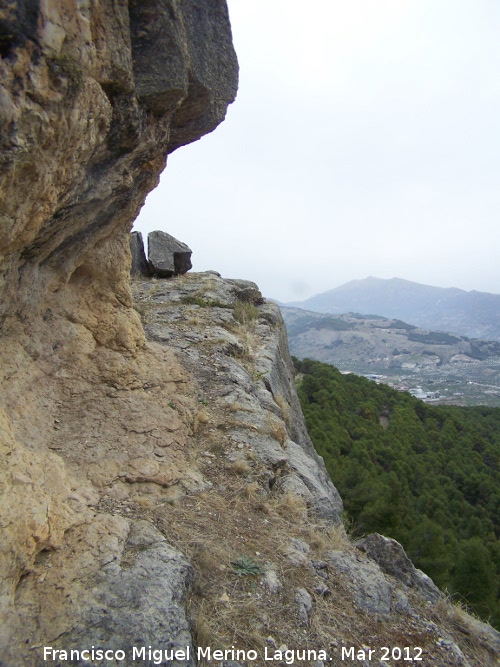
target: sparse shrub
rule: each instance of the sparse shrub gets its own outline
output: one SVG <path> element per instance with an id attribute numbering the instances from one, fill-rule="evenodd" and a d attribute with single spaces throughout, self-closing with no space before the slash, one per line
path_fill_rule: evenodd
<path id="1" fill-rule="evenodd" d="M 244 555 L 239 558 L 231 563 L 234 573 L 240 576 L 255 576 L 264 574 L 263 568 L 253 559 L 245 555 Z"/>
<path id="2" fill-rule="evenodd" d="M 181 297 L 180 302 L 185 305 L 196 305 L 200 307 L 207 307 L 210 305 L 208 301 L 204 299 L 201 295 L 188 295 Z"/>
<path id="3" fill-rule="evenodd" d="M 202 308 L 210 308 L 215 307 L 222 308 L 226 308 L 231 307 L 226 304 L 217 300 L 211 299 L 205 296 L 206 294 L 206 290 L 202 290 L 195 293 L 196 294 L 185 295 L 180 299 L 180 303 L 187 305 L 196 305 Z"/>
<path id="4" fill-rule="evenodd" d="M 215 455 L 217 456 L 221 456 L 225 453 L 225 449 L 223 444 L 219 442 L 218 442 L 211 446 L 209 451 Z"/>
<path id="5" fill-rule="evenodd" d="M 249 323 L 253 323 L 257 320 L 259 315 L 258 308 L 252 303 L 242 301 L 237 299 L 234 304 L 233 310 L 233 314 L 236 321 L 243 325 L 248 325 Z"/>

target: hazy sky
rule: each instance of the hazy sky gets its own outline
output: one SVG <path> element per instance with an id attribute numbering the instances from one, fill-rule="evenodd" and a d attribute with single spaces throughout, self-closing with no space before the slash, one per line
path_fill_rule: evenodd
<path id="1" fill-rule="evenodd" d="M 224 276 L 255 280 L 266 296 L 283 300 L 302 299 L 356 278 L 395 276 L 424 283 L 500 293 L 500 2 L 496 0 L 268 0 L 228 0 L 234 40 L 240 64 L 239 94 L 217 131 L 171 155 L 159 187 L 151 193 L 134 227 L 144 233 L 159 228 L 187 243 L 193 251 L 194 270 L 216 269 Z"/>

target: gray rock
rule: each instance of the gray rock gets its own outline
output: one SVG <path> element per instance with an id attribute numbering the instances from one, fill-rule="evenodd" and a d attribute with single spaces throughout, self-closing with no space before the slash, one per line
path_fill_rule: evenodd
<path id="1" fill-rule="evenodd" d="M 150 272 L 158 277 L 168 277 L 185 274 L 192 268 L 191 259 L 192 252 L 188 246 L 165 232 L 159 231 L 155 231 L 148 234 L 148 256 Z"/>
<path id="2" fill-rule="evenodd" d="M 310 562 L 315 571 L 316 575 L 320 577 L 325 581 L 329 580 L 328 579 L 328 565 L 326 561 L 316 560 L 311 560 Z"/>
<path id="3" fill-rule="evenodd" d="M 231 29 L 226 0 L 152 0 L 148 2 L 79 3 L 76 14 L 59 3 L 24 2 L 2 3 L 2 56 L 15 50 L 16 58 L 2 57 L 2 122 L 11 129 L 0 133 L 2 224 L 13 231 L 2 238 L 0 300 L 1 312 L 38 311 L 37 307 L 49 300 L 54 309 L 55 284 L 61 298 L 67 291 L 75 312 L 82 302 L 68 279 L 91 258 L 93 280 L 103 283 L 121 304 L 126 291 L 129 230 L 148 193 L 155 187 L 165 166 L 165 155 L 215 129 L 225 116 L 228 104 L 235 99 L 239 69 L 231 38 Z M 62 42 L 72 42 L 71 54 L 60 54 Z M 13 280 L 23 266 L 26 286 Z M 17 57 L 24 63 L 22 74 L 17 73 Z M 81 16 L 86 29 L 74 29 Z"/>
<path id="4" fill-rule="evenodd" d="M 256 283 L 250 281 L 238 279 L 226 279 L 226 282 L 234 286 L 235 297 L 239 300 L 247 303 L 251 303 L 255 305 L 260 305 L 264 304 L 264 299 Z"/>
<path id="5" fill-rule="evenodd" d="M 377 533 L 373 533 L 355 543 L 356 547 L 365 553 L 380 566 L 383 571 L 399 580 L 408 587 L 416 587 L 430 601 L 434 602 L 440 597 L 441 593 L 430 578 L 421 571 L 416 568 L 406 554 L 402 545 L 392 538 L 388 538 Z"/>
<path id="6" fill-rule="evenodd" d="M 277 576 L 276 571 L 272 570 L 268 570 L 265 574 L 264 580 L 265 584 L 268 588 L 271 593 L 276 593 L 283 587 Z"/>
<path id="7" fill-rule="evenodd" d="M 406 595 L 399 589 L 395 589 L 394 592 L 393 609 L 394 611 L 408 615 L 412 615 L 413 611 Z"/>
<path id="8" fill-rule="evenodd" d="M 298 613 L 301 623 L 305 624 L 309 623 L 313 607 L 313 602 L 311 596 L 306 589 L 302 588 L 298 588 L 296 592 L 295 600 L 298 606 Z"/>
<path id="9" fill-rule="evenodd" d="M 332 551 L 327 554 L 327 561 L 336 569 L 346 575 L 352 586 L 356 603 L 363 611 L 385 615 L 391 613 L 392 587 L 387 581 L 378 565 L 362 557 L 346 552 Z"/>
<path id="10" fill-rule="evenodd" d="M 202 322 L 199 342 L 213 342 L 210 364 L 218 357 L 219 372 L 215 376 L 208 372 L 205 392 L 223 397 L 228 404 L 238 403 L 246 405 L 246 411 L 236 413 L 238 425 L 230 428 L 232 441 L 252 448 L 260 461 L 273 468 L 286 466 L 286 473 L 281 475 L 274 491 L 301 496 L 317 516 L 339 523 L 342 511 L 342 501 L 327 472 L 322 458 L 316 453 L 308 434 L 296 392 L 293 365 L 289 354 L 286 333 L 278 305 L 268 302 L 261 303 L 262 296 L 257 286 L 251 281 L 222 279 L 216 272 L 189 273 L 184 279 L 152 285 L 142 295 L 155 309 L 149 308 L 144 323 L 147 334 L 154 339 L 184 350 L 193 347 L 184 330 L 170 326 L 174 320 L 179 321 L 185 317 L 186 303 L 200 297 L 205 306 L 198 309 Z M 256 304 L 258 316 L 251 331 L 254 342 L 252 374 L 241 361 L 243 348 L 235 337 L 239 335 L 232 308 L 238 300 Z M 270 432 L 270 423 L 280 426 L 283 436 L 281 443 Z M 196 375 L 200 375 L 200 363 L 192 370 Z"/>
<path id="11" fill-rule="evenodd" d="M 169 545 L 161 534 L 148 522 L 139 520 L 132 523 L 121 561 L 113 563 L 113 567 L 105 567 L 102 576 L 98 576 L 92 583 L 90 602 L 82 621 L 64 640 L 66 645 L 83 646 L 98 645 L 124 650 L 128 657 L 124 665 L 135 664 L 130 658 L 133 646 L 154 646 L 164 648 L 184 649 L 189 646 L 192 659 L 193 654 L 191 635 L 185 609 L 185 597 L 192 571 L 184 556 Z M 170 664 L 186 667 L 195 663 L 191 660 L 180 663 L 175 661 Z"/>
<path id="12" fill-rule="evenodd" d="M 145 254 L 142 234 L 136 231 L 131 233 L 130 238 L 130 248 L 132 257 L 131 272 L 130 270 L 131 275 L 138 275 L 148 277 L 150 273 L 148 262 Z"/>
<path id="13" fill-rule="evenodd" d="M 291 564 L 296 567 L 309 564 L 309 560 L 308 556 L 310 549 L 309 545 L 301 540 L 296 538 L 291 538 L 288 548 L 286 552 L 286 555 Z"/>
<path id="14" fill-rule="evenodd" d="M 331 590 L 322 582 L 315 586 L 315 593 L 323 597 L 325 597 L 329 595 L 331 595 Z"/>
<path id="15" fill-rule="evenodd" d="M 308 544 L 301 540 L 297 538 L 292 538 L 290 541 L 290 548 L 296 551 L 300 552 L 304 554 L 308 554 L 310 551 L 310 547 Z"/>
<path id="16" fill-rule="evenodd" d="M 297 394 L 295 389 L 293 364 L 290 357 L 286 332 L 277 304 L 267 303 L 258 309 L 264 313 L 265 320 L 270 322 L 272 318 L 276 323 L 271 331 L 265 335 L 265 348 L 255 363 L 256 369 L 264 379 L 257 388 L 258 397 L 262 405 L 274 410 L 277 415 L 284 418 L 291 440 L 286 442 L 287 454 L 290 464 L 310 494 L 310 503 L 317 515 L 335 522 L 339 522 L 343 507 L 342 501 L 327 472 L 323 460 L 316 452 L 308 434 Z M 278 407 L 277 402 L 285 407 L 285 413 Z"/>
<path id="17" fill-rule="evenodd" d="M 175 3 L 170 0 L 156 0 L 146 3 L 133 0 L 129 8 L 130 17 L 133 67 L 136 90 L 140 103 L 155 116 L 169 112 L 172 118 L 169 140 L 169 152 L 198 138 L 201 130 L 212 131 L 221 121 L 225 114 L 224 100 L 235 100 L 238 77 L 238 66 L 231 40 L 231 31 L 223 28 L 230 23 L 225 0 Z"/>

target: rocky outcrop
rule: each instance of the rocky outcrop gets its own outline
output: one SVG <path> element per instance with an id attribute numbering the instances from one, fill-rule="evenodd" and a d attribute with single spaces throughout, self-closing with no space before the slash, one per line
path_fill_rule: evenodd
<path id="1" fill-rule="evenodd" d="M 374 561 L 379 565 L 382 570 L 388 574 L 397 577 L 406 587 L 415 587 L 419 589 L 420 593 L 430 601 L 435 602 L 440 596 L 439 590 L 428 576 L 420 570 L 416 568 L 406 554 L 402 546 L 396 540 L 374 533 L 356 542 L 357 548 L 364 552 Z"/>
<path id="2" fill-rule="evenodd" d="M 226 421 L 225 431 L 218 436 L 219 443 L 228 442 L 228 459 L 236 461 L 250 449 L 259 463 L 265 489 L 292 493 L 304 499 L 318 516 L 338 522 L 342 509 L 342 502 L 309 438 L 295 390 L 293 365 L 289 355 L 285 330 L 279 309 L 274 303 L 264 301 L 257 285 L 248 281 L 222 279 L 215 271 L 202 274 L 186 275 L 183 280 L 158 282 L 148 281 L 134 283 L 133 290 L 149 338 L 183 353 L 188 369 L 198 380 L 198 384 L 206 402 L 221 412 L 221 422 Z M 206 378 L 200 372 L 200 366 L 207 369 L 216 366 L 217 373 L 210 372 Z M 188 306 L 192 313 L 189 324 L 183 326 Z M 173 321 L 179 323 L 174 328 L 168 323 Z M 229 410 L 232 418 L 226 417 Z"/>
<path id="3" fill-rule="evenodd" d="M 144 342 L 138 320 L 125 341 L 121 321 L 128 316 L 131 304 L 128 282 L 130 228 L 149 191 L 156 185 L 168 153 L 216 128 L 236 94 L 237 70 L 225 0 L 206 0 L 94 3 L 57 0 L 45 3 L 10 2 L 0 10 L 1 57 L 0 74 L 0 317 L 19 316 L 25 321 L 43 317 L 47 308 L 82 324 L 95 335 L 98 324 L 88 312 L 93 307 L 101 311 L 96 321 L 107 319 L 116 345 L 133 349 Z"/>
<path id="4" fill-rule="evenodd" d="M 148 259 L 146 259 L 142 234 L 135 231 L 130 234 L 130 246 L 132 261 L 130 275 L 134 276 L 166 278 L 184 274 L 192 268 L 191 259 L 192 251 L 188 246 L 165 232 L 155 231 L 148 234 Z"/>
<path id="5" fill-rule="evenodd" d="M 187 576 L 181 558 L 164 546 L 147 547 L 130 570 L 130 554 L 143 551 L 129 542 L 137 526 L 130 507 L 130 495 L 156 497 L 166 503 L 189 489 L 204 489 L 206 484 L 185 450 L 191 427 L 192 402 L 189 375 L 168 351 L 147 344 L 138 314 L 132 307 L 129 279 L 130 259 L 129 230 L 149 191 L 156 185 L 168 153 L 216 128 L 236 94 L 237 66 L 225 0 L 82 2 L 51 0 L 47 2 L 12 2 L 0 4 L 0 455 L 2 459 L 0 564 L 0 663 L 7 665 L 39 665 L 36 647 L 63 635 L 70 643 L 93 638 L 92 629 L 98 626 L 118 643 L 131 644 L 131 627 L 142 628 L 145 642 L 160 635 L 161 618 L 176 619 L 180 637 L 187 627 L 171 598 L 181 604 Z M 142 574 L 151 569 L 162 579 L 156 598 Z M 172 558 L 183 572 L 167 588 Z M 146 594 L 151 597 L 154 620 L 146 614 Z"/>
<path id="6" fill-rule="evenodd" d="M 235 625 L 244 636 L 239 645 L 252 642 L 278 647 L 303 647 L 304 630 L 314 633 L 313 646 L 324 647 L 334 664 L 353 664 L 341 651 L 350 647 L 408 646 L 422 648 L 423 664 L 442 666 L 495 665 L 499 633 L 454 608 L 437 590 L 429 578 L 415 568 L 398 543 L 376 534 L 354 544 L 350 543 L 339 520 L 343 505 L 308 437 L 297 399 L 283 322 L 277 305 L 265 301 L 256 285 L 247 281 L 223 279 L 217 272 L 187 274 L 172 281 L 135 280 L 132 290 L 148 339 L 175 351 L 195 380 L 199 407 L 194 417 L 194 451 L 209 489 L 179 503 L 178 509 L 157 507 L 153 512 L 155 522 L 173 545 L 186 545 L 200 591 L 191 597 L 191 613 L 204 619 L 198 635 L 230 647 Z M 248 568 L 262 574 L 252 586 L 238 583 L 231 566 L 243 553 Z M 241 629 L 248 626 L 254 629 L 247 634 Z"/>

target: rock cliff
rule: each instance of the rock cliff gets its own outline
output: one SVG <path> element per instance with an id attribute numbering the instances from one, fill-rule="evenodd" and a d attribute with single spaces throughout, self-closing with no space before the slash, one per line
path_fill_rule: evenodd
<path id="1" fill-rule="evenodd" d="M 8 667 L 68 664 L 64 651 L 74 650 L 73 664 L 161 664 L 148 650 L 181 651 L 177 664 L 195 664 L 195 646 L 249 650 L 322 649 L 334 664 L 342 662 L 342 649 L 361 645 L 421 647 L 425 665 L 492 665 L 499 648 L 498 634 L 450 607 L 393 547 L 376 540 L 358 549 L 349 542 L 339 521 L 341 502 L 308 438 L 295 393 L 284 328 L 278 309 L 265 301 L 255 285 L 210 273 L 163 280 L 130 280 L 129 229 L 149 190 L 156 184 L 168 153 L 216 128 L 236 93 L 237 71 L 225 1 L 219 0 L 39 0 L 0 2 L 0 325 L 0 476 L 0 664 Z M 106 659 L 80 653 L 94 646 L 111 652 Z M 391 553 L 405 565 L 399 572 Z"/>

